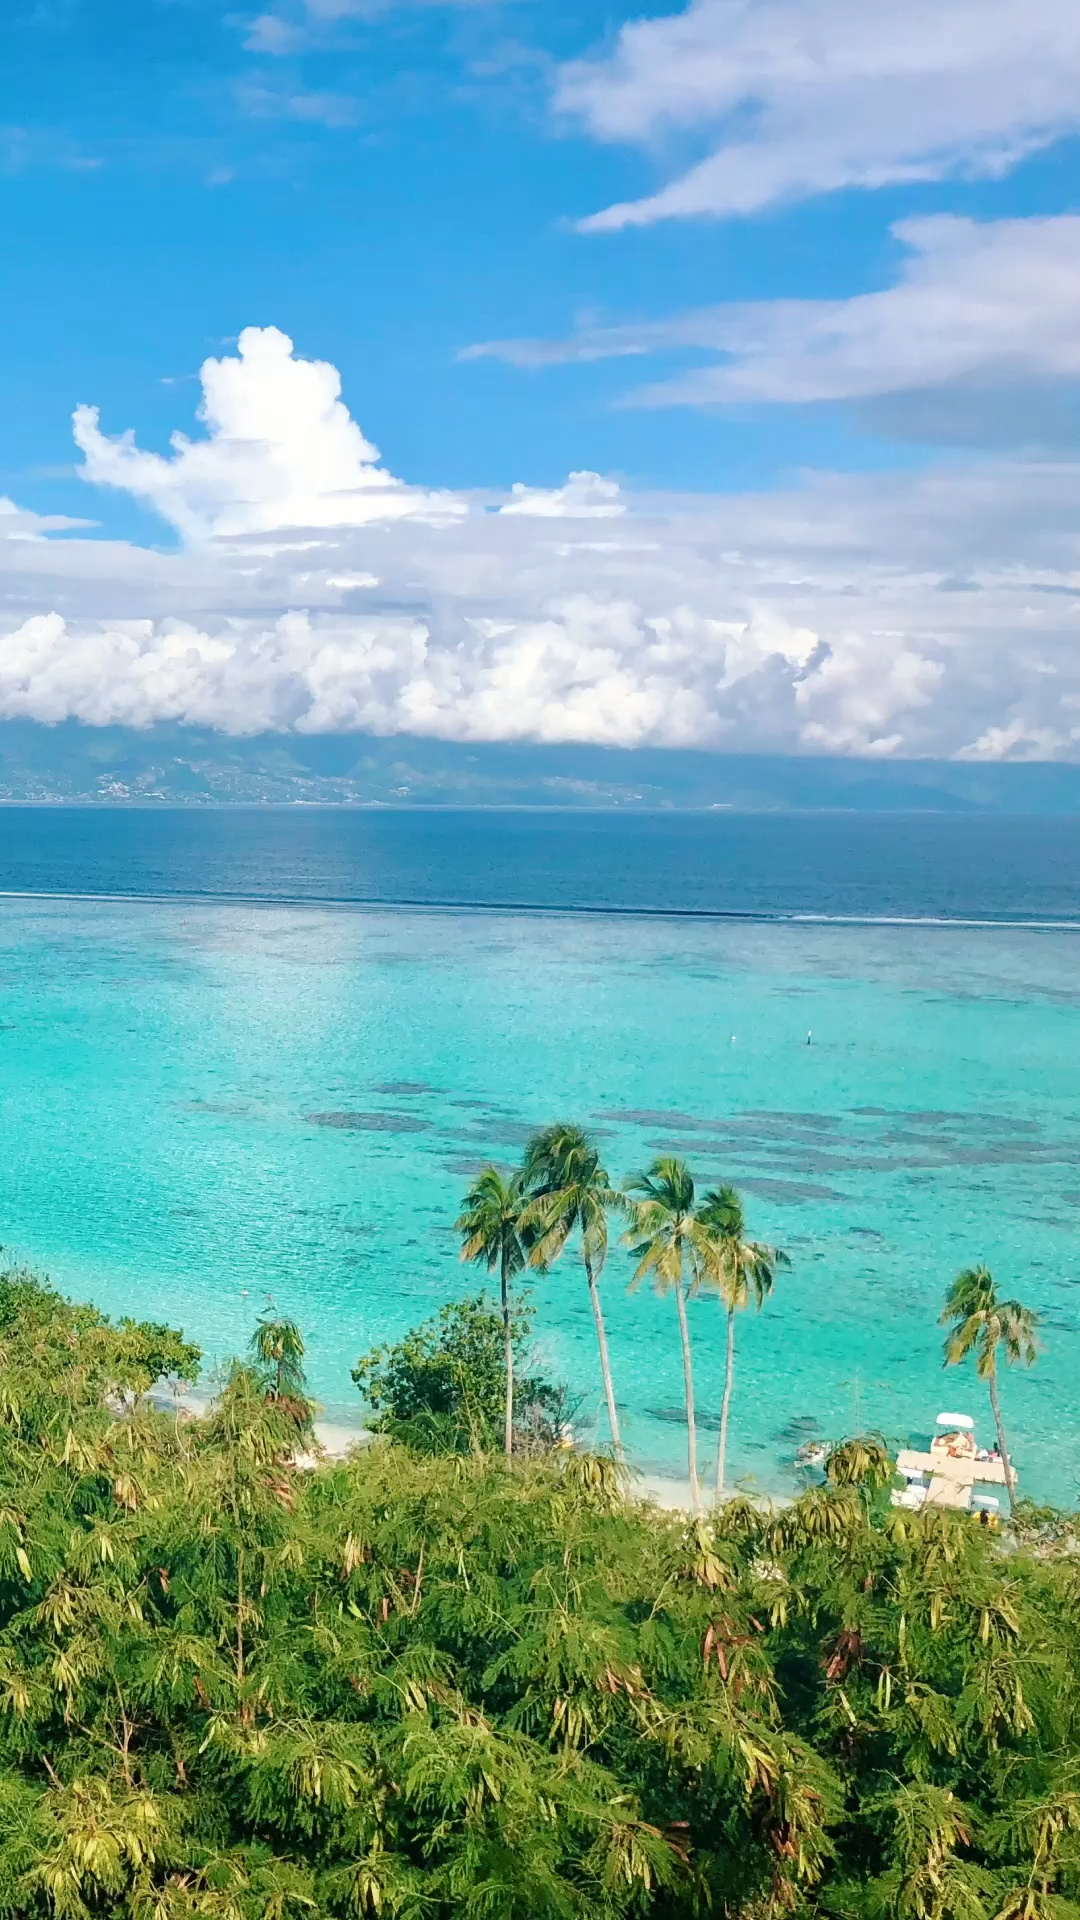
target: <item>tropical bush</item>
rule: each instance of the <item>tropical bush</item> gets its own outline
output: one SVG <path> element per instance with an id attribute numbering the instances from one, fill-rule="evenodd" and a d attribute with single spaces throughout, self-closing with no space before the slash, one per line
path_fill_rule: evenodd
<path id="1" fill-rule="evenodd" d="M 278 1376 L 275 1351 L 233 1369 L 209 1413 L 195 1420 L 157 1409 L 144 1396 L 153 1360 L 192 1376 L 192 1349 L 177 1336 L 70 1306 L 22 1277 L 0 1283 L 0 1912 L 11 1916 L 140 1920 L 350 1920 L 382 1915 L 411 1920 L 676 1920 L 706 1913 L 758 1920 L 800 1913 L 896 1920 L 1066 1920 L 1080 1902 L 1080 1570 L 1071 1533 L 1029 1519 L 1027 1548 L 975 1528 L 965 1516 L 894 1511 L 882 1494 L 888 1463 L 873 1439 L 836 1450 L 827 1482 L 776 1513 L 735 1498 L 708 1519 L 662 1514 L 623 1497 L 611 1462 L 577 1454 L 505 1461 L 496 1365 L 491 1450 L 430 1454 L 382 1437 L 344 1462 L 302 1472 L 293 1464 L 302 1378 Z"/>
<path id="2" fill-rule="evenodd" d="M 434 1317 L 408 1332 L 402 1341 L 370 1350 L 352 1369 L 352 1378 L 368 1402 L 370 1428 L 424 1452 L 490 1452 L 504 1442 L 506 1383 L 503 1311 L 482 1294 L 443 1306 Z M 528 1369 L 533 1311 L 528 1299 L 519 1295 L 508 1312 L 514 1375 L 512 1450 L 517 1454 L 548 1450 L 556 1444 L 572 1413 L 566 1392 Z"/>

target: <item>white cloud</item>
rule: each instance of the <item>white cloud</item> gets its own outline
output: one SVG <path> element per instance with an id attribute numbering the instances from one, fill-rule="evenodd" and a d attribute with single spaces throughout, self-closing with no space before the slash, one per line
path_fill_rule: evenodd
<path id="1" fill-rule="evenodd" d="M 782 201 L 845 188 L 1004 172 L 1027 154 L 1080 127 L 1080 13 L 1073 0 L 947 0 L 749 0 L 694 0 L 683 12 L 625 23 L 609 53 L 563 66 L 556 94 L 558 108 L 579 119 L 597 139 L 651 145 L 691 134 L 707 147 L 706 155 L 654 194 L 604 210 L 582 224 L 597 231 L 688 215 L 745 215 Z"/>
<path id="2" fill-rule="evenodd" d="M 175 433 L 171 459 L 138 450 L 131 432 L 112 439 L 101 434 L 97 408 L 78 406 L 74 418 L 75 440 L 85 456 L 83 477 L 96 484 L 120 488 L 146 502 L 190 540 L 303 527 L 341 527 L 409 517 L 443 519 L 458 516 L 465 508 L 451 496 L 409 487 L 378 466 L 379 450 L 366 441 L 340 399 L 340 375 L 327 363 L 294 358 L 292 341 L 277 328 L 246 328 L 239 337 L 239 358 L 207 359 L 201 369 L 203 397 L 199 415 L 210 431 L 206 440 L 194 441 Z"/>
<path id="3" fill-rule="evenodd" d="M 939 691 L 946 671 L 943 661 L 926 657 L 904 641 L 903 635 L 857 632 L 838 636 L 814 673 L 800 682 L 795 690 L 796 705 L 806 717 L 800 730 L 803 744 L 831 754 L 858 753 L 888 756 L 903 746 L 904 731 L 893 729 L 897 720 L 927 707 Z"/>
<path id="4" fill-rule="evenodd" d="M 0 496 L 0 540 L 42 540 L 51 532 L 90 528 L 97 523 L 91 520 L 58 515 L 42 516 L 21 508 L 7 497 Z"/>
<path id="5" fill-rule="evenodd" d="M 1080 215 L 982 222 L 948 216 L 907 219 L 892 228 L 906 255 L 895 285 L 844 299 L 731 303 L 638 325 L 585 328 L 566 341 L 495 341 L 468 350 L 470 357 L 495 356 L 523 366 L 654 353 L 687 346 L 713 350 L 724 358 L 638 390 L 630 399 L 638 405 L 857 402 L 893 395 L 955 389 L 968 395 L 969 438 L 979 406 L 992 428 L 1012 406 L 1014 437 L 1040 439 L 1047 423 L 1011 400 L 1017 391 L 1052 382 L 1080 380 Z M 919 428 L 933 434 L 934 408 L 927 407 Z"/>
<path id="6" fill-rule="evenodd" d="M 244 45 L 246 50 L 262 55 L 281 56 L 293 52 L 302 44 L 303 34 L 296 24 L 275 13 L 264 13 L 251 20 L 246 26 Z"/>
<path id="7" fill-rule="evenodd" d="M 566 483 L 556 490 L 531 487 L 519 482 L 513 484 L 510 498 L 499 510 L 501 514 L 547 518 L 613 518 L 621 516 L 625 511 L 618 484 L 594 472 L 583 470 L 570 473 Z"/>
<path id="8" fill-rule="evenodd" d="M 1003 726 L 990 727 L 975 741 L 958 752 L 957 759 L 998 761 L 1004 759 L 1035 761 L 1056 758 L 1062 749 L 1070 744 L 1069 737 L 1052 728 L 1031 726 L 1020 716 Z"/>
<path id="9" fill-rule="evenodd" d="M 358 119 L 358 105 L 354 97 L 330 91 L 308 91 L 279 88 L 244 82 L 236 88 L 237 105 L 252 118 L 288 120 L 325 126 L 329 129 L 353 128 Z"/>
<path id="10" fill-rule="evenodd" d="M 204 369 L 208 438 L 162 459 L 80 427 L 89 477 L 128 488 L 180 527 L 186 539 L 176 552 L 96 538 L 0 507 L 0 716 L 140 725 L 175 720 L 240 733 L 279 729 L 426 733 L 460 740 L 556 740 L 875 755 L 1080 756 L 1080 465 L 1066 461 L 982 459 L 909 475 L 812 476 L 785 494 L 685 496 L 628 494 L 595 474 L 476 501 L 517 509 L 489 513 L 391 481 L 340 402 L 334 369 L 297 360 L 279 335 L 243 335 L 243 354 Z"/>
<path id="11" fill-rule="evenodd" d="M 351 619 L 293 611 L 270 622 L 232 619 L 203 628 L 185 620 L 70 622 L 57 613 L 33 616 L 0 636 L 0 715 L 54 722 L 73 714 L 94 725 L 182 721 L 243 734 L 270 730 L 412 732 L 466 740 L 589 741 L 623 746 L 655 742 L 692 747 L 727 725 L 715 708 L 722 695 L 773 662 L 798 673 L 818 642 L 774 616 L 762 623 L 716 622 L 686 606 L 653 618 L 632 600 L 581 592 L 551 603 L 541 617 L 504 620 L 472 616 L 447 644 L 426 621 L 397 618 Z"/>
<path id="12" fill-rule="evenodd" d="M 978 223 L 966 219 L 938 216 L 899 222 L 893 230 L 908 252 L 899 284 L 883 291 L 832 301 L 796 300 L 738 306 L 716 312 L 715 343 L 730 357 L 726 365 L 697 372 L 653 390 L 653 396 L 689 400 L 809 402 L 853 399 L 961 382 L 1025 380 L 1080 376 L 1080 216 Z"/>
<path id="13" fill-rule="evenodd" d="M 310 41 L 325 43 L 338 24 L 352 20 L 372 20 L 404 7 L 479 6 L 494 4 L 494 0 L 282 0 L 282 10 L 263 13 L 244 23 L 246 49 L 255 53 L 274 56 L 293 52 Z"/>

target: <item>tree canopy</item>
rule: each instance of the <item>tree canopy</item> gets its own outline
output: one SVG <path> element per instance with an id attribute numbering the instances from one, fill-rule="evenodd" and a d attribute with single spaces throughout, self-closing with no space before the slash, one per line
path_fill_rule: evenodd
<path id="1" fill-rule="evenodd" d="M 573 1453 L 507 1461 L 501 1452 L 500 1312 L 472 1304 L 494 1324 L 492 1430 L 486 1445 L 433 1453 L 383 1435 L 342 1462 L 298 1469 L 294 1412 L 277 1392 L 276 1359 L 234 1368 L 205 1415 L 186 1419 L 146 1399 L 152 1366 L 193 1378 L 195 1350 L 165 1329 L 105 1319 L 17 1276 L 0 1281 L 0 1915 L 63 1920 L 339 1920 L 675 1920 L 709 1914 L 763 1920 L 799 1913 L 860 1920 L 1067 1920 L 1080 1897 L 1080 1564 L 1069 1527 L 1004 1540 L 949 1512 L 913 1514 L 888 1505 L 888 1461 L 875 1442 L 839 1449 L 824 1484 L 775 1512 L 734 1498 L 708 1518 L 662 1514 L 623 1495 L 604 1460 Z"/>

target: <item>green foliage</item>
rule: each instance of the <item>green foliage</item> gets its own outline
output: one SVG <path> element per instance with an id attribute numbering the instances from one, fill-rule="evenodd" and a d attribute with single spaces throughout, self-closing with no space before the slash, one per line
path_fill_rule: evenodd
<path id="1" fill-rule="evenodd" d="M 826 1477 L 836 1486 L 863 1486 L 870 1492 L 878 1492 L 890 1486 L 894 1477 L 895 1465 L 884 1439 L 878 1435 L 859 1435 L 833 1446 L 824 1461 Z"/>
<path id="2" fill-rule="evenodd" d="M 695 1404 L 690 1337 L 685 1303 L 687 1290 L 708 1268 L 715 1254 L 715 1241 L 695 1208 L 695 1183 L 686 1162 L 674 1156 L 659 1156 L 646 1171 L 627 1182 L 630 1227 L 623 1237 L 637 1263 L 631 1282 L 631 1291 L 648 1275 L 659 1294 L 674 1293 L 683 1356 L 684 1396 L 688 1435 L 688 1470 L 692 1506 L 696 1510 L 699 1503 Z"/>
<path id="3" fill-rule="evenodd" d="M 580 1233 L 584 1260 L 592 1278 L 598 1277 L 608 1252 L 608 1212 L 622 1210 L 625 1197 L 614 1188 L 601 1162 L 596 1144 L 582 1128 L 570 1123 L 556 1123 L 536 1133 L 526 1147 L 519 1179 L 530 1200 L 522 1212 L 522 1223 L 529 1240 L 529 1264 L 545 1267 L 558 1257 L 574 1232 Z"/>
<path id="4" fill-rule="evenodd" d="M 507 1458 L 513 1454 L 514 1432 L 514 1350 L 512 1281 L 524 1270 L 532 1238 L 524 1222 L 526 1199 L 520 1174 L 506 1179 L 494 1165 L 482 1168 L 465 1198 L 463 1211 L 456 1223 L 456 1231 L 462 1236 L 461 1259 L 499 1273 L 503 1340 L 504 1398 L 503 1443 Z"/>
<path id="5" fill-rule="evenodd" d="M 525 1268 L 528 1252 L 528 1235 L 523 1229 L 522 1220 L 525 1198 L 520 1175 L 504 1178 L 495 1166 L 483 1167 L 466 1196 L 462 1213 L 456 1223 L 456 1229 L 462 1237 L 461 1259 L 484 1265 L 489 1272 L 499 1271 L 504 1281 L 514 1278 Z"/>
<path id="6" fill-rule="evenodd" d="M 420 1450 L 433 1453 L 488 1452 L 502 1444 L 505 1384 L 502 1312 L 483 1294 L 447 1305 L 395 1344 L 373 1349 L 358 1361 L 351 1375 L 373 1411 L 372 1429 Z M 515 1451 L 532 1451 L 553 1445 L 570 1414 L 563 1392 L 538 1376 L 522 1371 L 528 1359 L 532 1308 L 520 1298 L 511 1309 L 510 1328 L 515 1360 Z"/>
<path id="7" fill-rule="evenodd" d="M 984 1265 L 961 1271 L 949 1290 L 939 1323 L 953 1326 L 945 1342 L 945 1365 L 957 1364 L 974 1351 L 978 1378 L 987 1380 L 994 1375 L 999 1352 L 1009 1364 L 1031 1365 L 1036 1357 L 1038 1316 L 1016 1299 L 1001 1300 L 992 1275 Z"/>
<path id="8" fill-rule="evenodd" d="M 360 1372 L 401 1426 L 440 1411 L 460 1436 L 449 1453 L 381 1438 L 343 1462 L 300 1471 L 291 1396 L 303 1383 L 277 1371 L 303 1363 L 277 1320 L 258 1329 L 252 1366 L 236 1365 L 206 1416 L 184 1419 L 151 1406 L 139 1385 L 157 1356 L 183 1357 L 184 1344 L 154 1327 L 112 1324 L 17 1275 L 0 1278 L 0 1915 L 5 1920 L 614 1920 L 1066 1920 L 1080 1908 L 1080 1562 L 1072 1529 L 1028 1508 L 1016 1542 L 949 1512 L 893 1510 L 882 1498 L 889 1457 L 872 1437 L 833 1450 L 825 1483 L 778 1512 L 733 1499 L 707 1517 L 662 1513 L 626 1500 L 612 1462 L 574 1453 L 505 1461 L 499 1450 L 503 1387 L 500 1313 L 481 1297 L 447 1313 Z M 490 1396 L 486 1447 L 473 1447 L 477 1416 L 459 1401 L 466 1364 Z"/>
<path id="9" fill-rule="evenodd" d="M 1014 1519 L 1017 1511 L 1016 1488 L 997 1391 L 997 1362 L 1000 1355 L 1008 1365 L 1033 1365 L 1038 1351 L 1036 1333 L 1040 1317 L 1015 1299 L 1001 1299 L 990 1271 L 983 1265 L 961 1271 L 950 1288 L 938 1323 L 952 1327 L 944 1343 L 945 1366 L 958 1365 L 971 1353 L 975 1353 L 977 1378 L 986 1381 L 998 1438 L 998 1446 L 1005 1468 L 1007 1494 Z"/>
<path id="10" fill-rule="evenodd" d="M 748 1239 L 744 1212 L 740 1196 L 734 1187 L 726 1184 L 705 1194 L 698 1214 L 710 1249 L 710 1257 L 703 1262 L 697 1284 L 700 1289 L 716 1293 L 727 1311 L 743 1310 L 752 1302 L 759 1310 L 772 1291 L 776 1272 L 791 1266 L 789 1256 L 780 1249 Z"/>
<path id="11" fill-rule="evenodd" d="M 583 1128 L 570 1122 L 557 1122 L 535 1133 L 526 1146 L 519 1177 L 527 1200 L 520 1217 L 531 1266 L 545 1268 L 559 1257 L 574 1234 L 578 1236 L 596 1330 L 602 1383 L 613 1448 L 620 1465 L 624 1458 L 598 1282 L 609 1250 L 608 1214 L 625 1210 L 625 1196 L 614 1189 L 601 1161 L 598 1146 Z"/>
<path id="12" fill-rule="evenodd" d="M 307 1396 L 304 1364 L 305 1344 L 300 1328 L 293 1319 L 264 1316 L 258 1322 L 250 1343 L 250 1349 L 257 1376 L 266 1397 L 273 1400 L 301 1434 L 311 1436 L 314 1407 Z"/>

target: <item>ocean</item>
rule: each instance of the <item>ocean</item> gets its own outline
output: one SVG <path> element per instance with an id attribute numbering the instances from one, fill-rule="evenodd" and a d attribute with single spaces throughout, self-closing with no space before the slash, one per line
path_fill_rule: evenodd
<path id="1" fill-rule="evenodd" d="M 489 1157 L 509 1165 L 533 1126 L 567 1116 L 592 1126 L 617 1181 L 663 1150 L 685 1154 L 703 1184 L 730 1178 L 744 1193 L 752 1231 L 792 1257 L 763 1313 L 740 1317 L 731 1446 L 732 1474 L 749 1488 L 785 1489 L 799 1440 L 872 1426 L 893 1438 L 927 1431 L 941 1406 L 970 1410 L 990 1437 L 985 1394 L 969 1371 L 943 1376 L 937 1310 L 956 1270 L 979 1261 L 1044 1317 L 1040 1360 L 1002 1381 L 1002 1403 L 1026 1490 L 1073 1505 L 1080 1477 L 1076 1228 L 1080 1215 L 1080 820 L 915 816 L 7 808 L 0 811 L 0 1236 L 7 1250 L 103 1308 L 180 1323 L 217 1365 L 242 1348 L 267 1303 L 296 1316 L 308 1340 L 311 1380 L 331 1419 L 358 1417 L 349 1369 L 360 1353 L 482 1282 L 457 1260 L 453 1222 L 471 1173 Z M 629 1257 L 615 1247 L 602 1280 L 618 1395 L 634 1460 L 650 1472 L 680 1472 L 685 1445 L 674 1306 L 628 1288 Z M 582 1397 L 582 1430 L 597 1413 L 595 1346 L 583 1276 L 569 1254 L 533 1288 L 539 1357 Z M 691 1305 L 704 1461 L 714 1444 L 723 1359 L 722 1319 L 713 1301 Z"/>

